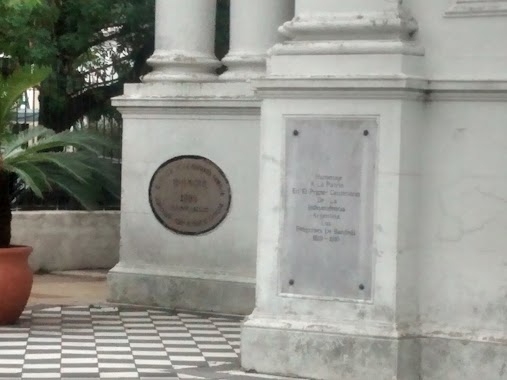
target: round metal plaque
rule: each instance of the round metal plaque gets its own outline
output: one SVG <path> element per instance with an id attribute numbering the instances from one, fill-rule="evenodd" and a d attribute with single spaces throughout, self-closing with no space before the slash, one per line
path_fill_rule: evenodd
<path id="1" fill-rule="evenodd" d="M 202 234 L 216 228 L 224 219 L 228 213 L 231 201 L 231 191 L 229 183 L 221 169 L 211 161 L 203 157 L 197 156 L 180 156 L 167 161 L 158 168 L 152 178 L 149 190 L 149 198 L 151 207 L 156 217 L 165 227 L 179 234 L 192 235 Z"/>

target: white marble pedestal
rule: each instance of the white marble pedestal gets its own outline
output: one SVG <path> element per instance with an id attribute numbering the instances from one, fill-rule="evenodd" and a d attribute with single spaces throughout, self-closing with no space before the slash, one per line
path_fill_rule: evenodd
<path id="1" fill-rule="evenodd" d="M 419 344 L 411 330 L 417 317 L 416 267 L 417 219 L 412 217 L 417 201 L 417 184 L 419 180 L 419 136 L 423 115 L 421 99 L 423 81 L 418 80 L 423 50 L 408 38 L 417 28 L 415 21 L 406 14 L 396 9 L 384 12 L 364 12 L 359 16 L 347 13 L 313 13 L 311 8 L 280 28 L 291 40 L 272 49 L 267 79 L 256 81 L 257 92 L 262 99 L 259 225 L 256 308 L 242 327 L 242 364 L 247 370 L 322 380 L 418 380 Z"/>
<path id="2" fill-rule="evenodd" d="M 254 97 L 250 85 L 244 82 L 230 83 L 184 83 L 173 82 L 165 84 L 149 84 L 127 85 L 123 96 L 113 101 L 124 117 L 121 234 L 120 263 L 109 273 L 110 300 L 114 302 L 160 306 L 170 308 L 237 314 L 247 314 L 253 309 L 255 294 L 255 266 L 257 226 L 258 180 L 259 101 Z M 230 184 L 232 199 L 228 216 L 214 229 L 201 235 L 187 236 L 178 234 L 164 227 L 156 218 L 150 206 L 148 194 L 150 181 L 157 168 L 167 160 L 182 155 L 198 155 L 213 161 L 224 173 Z"/>
<path id="3" fill-rule="evenodd" d="M 256 83 L 263 98 L 257 289 L 256 309 L 244 324 L 242 332 L 242 363 L 245 368 L 263 372 L 329 380 L 401 379 L 418 380 L 416 366 L 419 347 L 410 330 L 412 321 L 416 318 L 417 298 L 415 287 L 416 244 L 413 233 L 417 220 L 412 217 L 417 194 L 414 190 L 419 179 L 404 173 L 417 171 L 417 158 L 418 125 L 421 109 L 416 95 L 408 87 L 410 82 L 394 80 L 368 82 L 370 86 L 385 87 L 358 90 L 352 97 L 342 80 L 267 79 Z M 415 121 L 404 123 L 405 117 Z M 374 100 L 381 93 L 383 100 Z"/>

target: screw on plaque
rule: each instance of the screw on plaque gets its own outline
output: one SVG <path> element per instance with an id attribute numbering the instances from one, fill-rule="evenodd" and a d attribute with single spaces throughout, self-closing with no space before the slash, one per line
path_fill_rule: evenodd
<path id="1" fill-rule="evenodd" d="M 368 130 L 364 130 L 363 133 L 364 136 L 368 136 L 369 135 L 369 131 Z"/>
<path id="2" fill-rule="evenodd" d="M 292 279 L 289 280 L 289 284 L 290 286 L 294 285 L 294 280 Z"/>
<path id="3" fill-rule="evenodd" d="M 360 284 L 359 287 L 360 290 L 364 290 L 365 288 L 366 287 L 362 284 Z"/>
<path id="4" fill-rule="evenodd" d="M 293 133 L 294 136 L 298 136 L 299 135 L 299 131 L 298 130 L 294 130 Z"/>

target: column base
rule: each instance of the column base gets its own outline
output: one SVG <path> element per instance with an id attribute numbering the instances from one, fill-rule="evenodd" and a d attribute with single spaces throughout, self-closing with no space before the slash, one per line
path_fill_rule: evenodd
<path id="1" fill-rule="evenodd" d="M 285 376 L 291 376 L 322 380 L 367 380 L 371 379 L 380 380 L 419 380 L 419 373 L 418 362 L 420 355 L 420 345 L 416 338 L 401 338 L 349 335 L 328 331 L 319 333 L 315 323 L 307 323 L 312 332 L 301 329 L 301 322 L 298 329 L 290 328 L 273 328 L 265 322 L 263 326 L 250 319 L 243 326 L 241 338 L 242 366 L 247 370 L 254 370 L 260 373 L 267 373 Z"/>
<path id="2" fill-rule="evenodd" d="M 187 310 L 202 312 L 210 312 L 228 314 L 247 315 L 253 310 L 255 302 L 255 282 L 244 282 L 236 280 L 188 277 L 171 274 L 164 275 L 160 274 L 136 273 L 136 269 L 123 266 L 117 267 L 108 273 L 109 301 L 115 303 L 122 303 L 161 307 L 172 309 Z"/>
<path id="3" fill-rule="evenodd" d="M 247 370 L 283 376 L 301 377 L 307 379 L 330 380 L 438 380 L 447 379 L 451 380 L 507 379 L 507 341 L 499 340 L 483 342 L 471 339 L 456 339 L 450 335 L 444 337 L 412 335 L 398 338 L 390 336 L 370 336 L 358 334 L 347 334 L 329 329 L 329 325 L 321 326 L 313 322 L 303 323 L 299 321 L 290 326 L 290 322 L 283 323 L 274 319 L 271 324 L 267 319 L 249 318 L 244 324 L 241 335 L 242 367 Z M 285 323 L 287 327 L 280 327 Z"/>
<path id="4" fill-rule="evenodd" d="M 217 75 L 215 71 L 221 64 L 214 56 L 182 51 L 156 51 L 147 61 L 149 65 L 153 67 L 153 71 L 143 77 L 142 82 L 147 83 L 174 81 L 195 82 L 217 80 Z"/>
<path id="5" fill-rule="evenodd" d="M 229 53 L 222 61 L 229 69 L 220 76 L 220 79 L 229 81 L 255 79 L 264 77 L 266 74 L 266 55 L 255 55 L 247 53 L 243 54 L 239 53 Z"/>

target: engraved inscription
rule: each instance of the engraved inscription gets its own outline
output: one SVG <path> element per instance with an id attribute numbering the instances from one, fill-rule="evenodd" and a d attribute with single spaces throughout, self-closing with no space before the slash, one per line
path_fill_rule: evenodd
<path id="1" fill-rule="evenodd" d="M 313 241 L 323 241 L 336 242 L 340 241 L 347 236 L 352 237 L 356 236 L 356 230 L 352 229 L 343 229 L 339 227 L 346 227 L 340 222 L 347 219 L 345 214 L 347 210 L 343 203 L 343 197 L 351 197 L 360 199 L 360 192 L 347 191 L 342 176 L 317 174 L 306 187 L 298 188 L 296 187 L 292 188 L 292 194 L 299 196 L 300 201 L 307 204 L 308 217 L 305 221 L 309 221 L 308 225 L 295 225 L 295 231 L 304 234 L 310 234 Z M 348 204 L 353 201 L 349 200 Z"/>
<path id="2" fill-rule="evenodd" d="M 372 205 L 376 138 L 376 119 L 352 120 L 347 119 L 319 120 L 290 119 L 287 124 L 286 141 L 286 204 L 285 241 L 281 264 L 281 292 L 313 297 L 365 299 L 371 298 L 372 257 L 371 252 L 373 209 Z M 290 279 L 294 279 L 293 285 L 289 284 Z"/>
<path id="3" fill-rule="evenodd" d="M 451 7 L 446 13 L 446 17 L 490 17 L 507 16 L 507 0 L 456 0 Z"/>
<path id="4" fill-rule="evenodd" d="M 158 168 L 152 179 L 150 186 L 150 203 L 153 211 L 158 220 L 169 229 L 178 233 L 192 235 L 200 234 L 210 231 L 221 223 L 226 216 L 230 207 L 231 197 L 230 187 L 226 177 L 219 167 L 206 158 L 198 156 L 179 156 L 168 161 Z"/>

